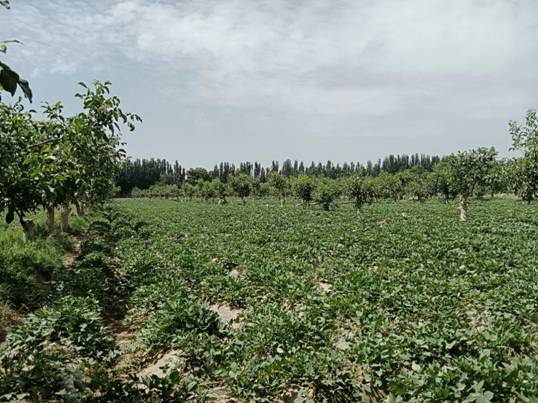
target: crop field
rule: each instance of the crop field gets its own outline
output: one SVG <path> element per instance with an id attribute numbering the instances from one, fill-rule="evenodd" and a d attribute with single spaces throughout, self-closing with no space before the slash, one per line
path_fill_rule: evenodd
<path id="1" fill-rule="evenodd" d="M 133 403 L 423 403 L 538 403 L 538 112 L 536 108 L 538 23 L 538 1 L 229 1 L 78 1 L 0 0 L 0 402 Z"/>
<path id="2" fill-rule="evenodd" d="M 137 335 L 147 347 L 156 350 L 176 349 L 185 357 L 185 372 L 222 388 L 222 395 L 255 400 L 296 393 L 310 399 L 333 401 L 382 400 L 389 395 L 407 400 L 450 400 L 505 401 L 533 396 L 538 390 L 537 342 L 538 300 L 537 208 L 514 201 L 484 201 L 473 206 L 473 221 L 463 225 L 454 218 L 454 206 L 437 203 L 389 203 L 372 206 L 360 219 L 352 209 L 342 208 L 331 214 L 294 205 L 281 208 L 275 205 L 222 206 L 194 203 L 131 201 L 119 204 L 121 209 L 148 222 L 149 235 L 145 241 L 123 243 L 120 248 L 127 270 L 140 276 L 126 315 L 138 329 Z M 224 310 L 225 327 L 213 310 Z"/>
<path id="3" fill-rule="evenodd" d="M 276 202 L 260 201 L 241 206 L 236 200 L 225 206 L 210 203 L 155 200 L 120 200 L 91 220 L 81 256 L 73 267 L 54 276 L 61 289 L 52 291 L 51 301 L 62 301 L 39 310 L 10 335 L 1 362 L 13 368 L 3 376 L 4 387 L 19 385 L 24 362 L 42 340 L 61 344 L 71 337 L 77 356 L 89 357 L 97 381 L 85 386 L 103 401 L 121 401 L 121 393 L 135 401 L 133 390 L 140 391 L 140 402 L 152 393 L 158 393 L 157 401 L 207 400 L 228 401 L 350 402 L 363 401 L 530 401 L 538 395 L 538 253 L 538 206 L 513 200 L 472 201 L 472 221 L 458 222 L 454 205 L 437 201 L 380 203 L 368 207 L 361 217 L 348 205 L 329 212 L 290 203 L 282 207 Z M 125 382 L 137 378 L 145 383 L 126 393 Z M 78 324 L 77 315 L 84 317 L 84 327 Z M 50 339 L 54 331 L 65 335 Z M 110 383 L 103 382 L 105 372 Z"/>

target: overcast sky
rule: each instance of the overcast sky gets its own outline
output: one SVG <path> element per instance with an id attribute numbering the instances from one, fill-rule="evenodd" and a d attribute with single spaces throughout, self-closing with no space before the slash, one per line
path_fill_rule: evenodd
<path id="1" fill-rule="evenodd" d="M 78 103 L 73 97 L 78 81 L 111 80 L 126 109 L 140 114 L 144 120 L 135 133 L 127 137 L 129 155 L 136 157 L 162 157 L 179 160 L 186 166 L 209 166 L 218 161 L 263 161 L 290 159 L 343 162 L 376 159 L 390 153 L 419 153 L 442 154 L 490 144 L 506 155 L 510 142 L 506 121 L 523 118 L 526 109 L 538 107 L 538 0 L 85 0 L 12 0 L 11 11 L 0 10 L 0 39 L 20 39 L 25 45 L 11 45 L 4 60 L 29 80 L 35 95 L 34 107 L 45 101 L 63 101 L 69 113 L 77 111 Z"/>

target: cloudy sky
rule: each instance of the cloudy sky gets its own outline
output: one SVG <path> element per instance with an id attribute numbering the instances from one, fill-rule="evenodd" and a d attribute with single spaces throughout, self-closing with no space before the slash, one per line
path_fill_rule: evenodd
<path id="1" fill-rule="evenodd" d="M 447 153 L 484 145 L 494 145 L 505 155 L 510 142 L 506 121 L 523 117 L 526 109 L 538 107 L 538 0 L 123 0 L 12 0 L 11 11 L 0 10 L 0 39 L 18 38 L 24 45 L 12 45 L 5 60 L 29 80 L 36 96 L 34 104 L 62 100 L 70 113 L 79 107 L 73 97 L 79 81 L 112 80 L 114 92 L 121 97 L 127 110 L 140 113 L 145 121 L 126 139 L 131 156 L 177 159 L 187 166 L 210 166 L 217 161 L 292 159 L 339 162 L 375 159 L 391 153 Z"/>

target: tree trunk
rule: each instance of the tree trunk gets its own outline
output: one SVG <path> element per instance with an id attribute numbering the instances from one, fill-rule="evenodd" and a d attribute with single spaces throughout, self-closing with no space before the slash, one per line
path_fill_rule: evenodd
<path id="1" fill-rule="evenodd" d="M 78 201 L 75 201 L 74 203 L 76 207 L 77 214 L 79 217 L 83 217 L 85 214 L 85 209 L 84 204 Z"/>
<path id="2" fill-rule="evenodd" d="M 69 229 L 69 218 L 71 210 L 69 206 L 64 206 L 61 212 L 61 221 L 60 225 L 62 233 L 63 232 L 67 232 Z"/>
<path id="3" fill-rule="evenodd" d="M 48 234 L 52 234 L 54 230 L 55 213 L 55 209 L 54 206 L 48 206 L 47 209 L 47 217 L 46 226 L 47 232 Z"/>
<path id="4" fill-rule="evenodd" d="M 466 199 L 467 198 L 462 196 L 460 199 L 460 201 L 458 209 L 460 213 L 460 221 L 464 222 L 468 221 L 467 201 Z"/>
<path id="5" fill-rule="evenodd" d="M 25 241 L 30 241 L 34 239 L 35 239 L 35 225 L 33 221 L 31 220 L 27 220 L 21 217 L 20 219 L 20 223 L 22 227 L 24 235 Z"/>

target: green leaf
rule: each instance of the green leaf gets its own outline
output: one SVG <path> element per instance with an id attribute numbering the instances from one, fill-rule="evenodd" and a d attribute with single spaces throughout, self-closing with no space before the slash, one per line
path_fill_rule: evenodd
<path id="1" fill-rule="evenodd" d="M 30 102 L 32 102 L 33 94 L 30 88 L 28 81 L 23 79 L 20 79 L 18 84 L 21 89 Z"/>
<path id="2" fill-rule="evenodd" d="M 482 394 L 482 395 L 477 397 L 476 400 L 477 403 L 487 403 L 492 401 L 494 395 L 491 391 L 487 391 Z"/>
<path id="3" fill-rule="evenodd" d="M 26 97 L 32 102 L 32 97 L 33 95 L 28 82 L 25 80 L 20 78 L 20 76 L 7 65 L 1 62 L 0 63 L 0 87 L 14 96 L 17 89 L 17 86 L 20 87 Z"/>
<path id="4" fill-rule="evenodd" d="M 8 92 L 13 96 L 15 94 L 20 77 L 17 73 L 13 71 L 10 67 L 0 62 L 0 85 Z"/>

